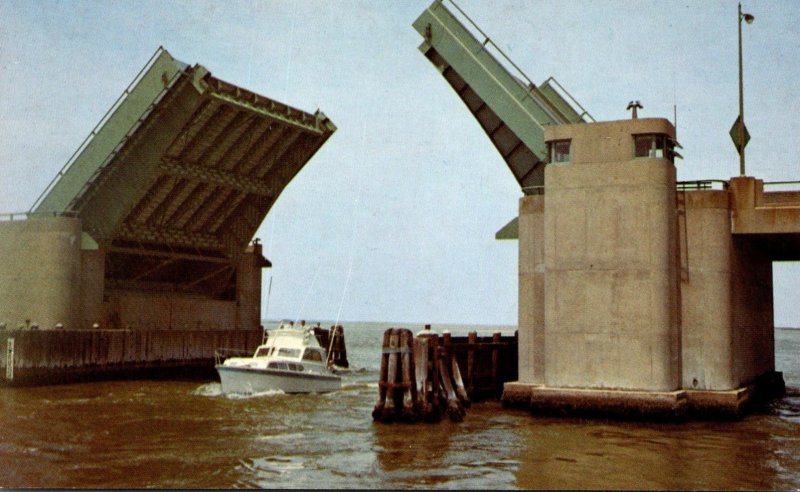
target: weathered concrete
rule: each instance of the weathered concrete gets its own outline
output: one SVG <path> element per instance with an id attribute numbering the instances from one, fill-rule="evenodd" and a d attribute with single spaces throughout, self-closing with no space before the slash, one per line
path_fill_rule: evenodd
<path id="1" fill-rule="evenodd" d="M 156 371 L 160 368 L 213 368 L 214 349 L 224 347 L 252 351 L 261 337 L 260 321 L 261 269 L 264 263 L 260 245 L 250 245 L 238 261 L 235 298 L 228 300 L 187 293 L 123 289 L 108 287 L 104 272 L 106 250 L 102 248 L 81 249 L 81 220 L 67 217 L 50 217 L 0 223 L 0 254 L 15 261 L 0 262 L 0 320 L 7 328 L 0 339 L 5 354 L 7 338 L 15 339 L 15 363 L 13 384 L 50 383 Z"/>
<path id="2" fill-rule="evenodd" d="M 76 307 L 81 294 L 81 223 L 79 219 L 64 217 L 47 217 L 34 220 L 0 222 L 0 276 L 0 323 L 5 323 L 8 328 L 37 324 L 43 328 L 51 328 L 60 323 L 66 327 L 76 327 L 79 317 Z"/>
<path id="3" fill-rule="evenodd" d="M 683 369 L 682 388 L 704 390 L 736 388 L 737 384 L 733 371 L 733 334 L 731 296 L 731 259 L 733 247 L 730 232 L 730 218 L 727 191 L 693 191 L 680 193 L 679 201 L 685 201 L 685 217 L 681 231 L 681 241 L 686 251 L 681 257 L 682 277 L 681 287 L 682 313 L 682 365 Z"/>
<path id="4" fill-rule="evenodd" d="M 229 300 L 194 294 L 153 290 L 115 288 L 108 285 L 104 273 L 106 249 L 81 249 L 81 219 L 60 216 L 25 220 L 0 222 L 0 256 L 13 260 L 0 262 L 0 322 L 10 329 L 35 324 L 41 329 L 53 329 L 58 323 L 65 329 L 88 329 L 97 324 L 101 328 L 158 330 L 173 329 L 251 329 L 260 326 L 261 272 L 264 262 L 260 245 L 250 245 L 238 261 L 235 297 Z"/>
<path id="5" fill-rule="evenodd" d="M 532 384 L 544 384 L 545 348 L 544 298 L 545 276 L 544 253 L 544 196 L 532 195 L 520 199 L 519 232 L 520 236 L 519 247 L 519 300 L 518 304 L 519 326 L 519 381 Z"/>
<path id="6" fill-rule="evenodd" d="M 641 419 L 676 420 L 695 417 L 721 418 L 739 418 L 755 406 L 781 396 L 785 390 L 781 373 L 771 372 L 748 385 L 729 390 L 695 390 L 685 389 L 667 392 L 595 389 L 553 388 L 516 382 L 505 383 L 502 398 L 504 405 L 529 409 L 534 413 L 554 415 L 617 417 Z"/>
<path id="7" fill-rule="evenodd" d="M 724 190 L 677 191 L 671 152 L 675 129 L 664 119 L 639 120 L 547 127 L 545 141 L 570 141 L 570 150 L 565 162 L 553 162 L 545 168 L 545 195 L 521 198 L 519 221 L 519 381 L 505 384 L 504 402 L 550 413 L 612 414 L 628 416 L 740 415 L 754 402 L 775 397 L 783 391 L 782 376 L 774 371 L 774 347 L 771 261 L 800 258 L 800 193 L 765 193 L 760 179 L 734 178 Z M 635 158 L 635 138 L 641 134 L 663 136 L 662 151 Z"/>
<path id="8" fill-rule="evenodd" d="M 569 388 L 606 388 L 663 392 L 678 389 L 680 382 L 680 348 L 677 318 L 677 287 L 675 283 L 675 168 L 668 159 L 632 159 L 632 134 L 670 130 L 659 120 L 638 120 L 633 125 L 631 121 L 562 126 L 553 129 L 554 139 L 570 135 L 574 152 L 569 164 L 548 166 L 545 171 L 546 192 L 545 199 L 545 383 L 548 387 Z"/>
<path id="9" fill-rule="evenodd" d="M 535 413 L 563 415 L 582 415 L 623 416 L 641 418 L 655 418 L 678 419 L 685 417 L 688 405 L 687 393 L 680 390 L 668 392 L 601 389 L 557 388 L 540 387 L 531 389 L 530 410 Z"/>
<path id="10" fill-rule="evenodd" d="M 773 234 L 784 233 L 794 235 L 800 233 L 800 192 L 765 192 L 763 180 L 747 177 L 735 177 L 730 180 L 729 186 L 732 203 L 732 208 L 736 211 L 732 219 L 732 233 L 737 234 Z"/>

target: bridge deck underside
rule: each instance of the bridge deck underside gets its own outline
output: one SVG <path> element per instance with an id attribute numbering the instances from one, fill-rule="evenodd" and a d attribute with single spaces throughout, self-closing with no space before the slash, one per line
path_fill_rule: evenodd
<path id="1" fill-rule="evenodd" d="M 480 96 L 475 91 L 441 56 L 435 49 L 431 48 L 425 55 L 430 59 L 432 63 L 440 68 L 444 77 L 461 99 L 478 122 L 504 160 L 515 177 L 522 187 L 542 185 L 543 181 L 544 166 L 540 158 L 535 155 L 531 150 Z"/>
<path id="2" fill-rule="evenodd" d="M 164 72 L 159 95 L 145 83 L 160 73 L 145 73 L 143 80 L 128 97 L 131 105 L 141 98 L 153 101 L 134 129 L 110 147 L 115 149 L 100 158 L 82 155 L 55 185 L 41 208 L 53 208 L 55 203 L 81 218 L 84 231 L 107 250 L 105 272 L 109 287 L 164 288 L 184 290 L 188 292 L 203 291 L 217 297 L 229 297 L 235 281 L 235 264 L 280 193 L 337 128 L 321 113 L 309 114 L 217 79 L 201 66 L 191 67 L 176 61 L 181 68 L 170 82 Z M 127 108 L 123 104 L 98 133 L 123 123 L 119 119 Z M 79 188 L 69 177 L 92 174 Z M 164 52 L 151 70 L 161 70 L 169 53 Z"/>
<path id="3" fill-rule="evenodd" d="M 729 184 L 731 211 L 731 231 L 735 240 L 757 249 L 765 254 L 773 261 L 800 261 L 800 191 L 765 191 L 763 180 L 746 177 L 732 178 Z"/>
<path id="4" fill-rule="evenodd" d="M 800 232 L 796 233 L 753 234 L 738 234 L 734 236 L 735 240 L 746 244 L 753 249 L 759 251 L 772 261 L 800 261 Z"/>

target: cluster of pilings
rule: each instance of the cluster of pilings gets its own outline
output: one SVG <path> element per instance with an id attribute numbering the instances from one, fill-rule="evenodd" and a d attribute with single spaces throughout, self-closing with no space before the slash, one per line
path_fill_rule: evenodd
<path id="1" fill-rule="evenodd" d="M 372 414 L 374 420 L 387 423 L 396 421 L 411 422 L 421 421 L 438 422 L 445 412 L 452 421 L 461 422 L 465 415 L 465 410 L 471 403 L 463 382 L 454 351 L 449 350 L 448 344 L 440 344 L 437 334 L 424 332 L 414 337 L 410 330 L 403 328 L 391 328 L 384 333 L 379 384 L 379 397 Z"/>
<path id="2" fill-rule="evenodd" d="M 321 346 L 325 348 L 328 352 L 328 361 L 332 366 L 340 368 L 349 368 L 349 363 L 347 357 L 347 353 L 345 341 L 344 329 L 342 325 L 331 326 L 330 330 L 325 329 L 318 326 L 314 328 L 314 334 Z"/>

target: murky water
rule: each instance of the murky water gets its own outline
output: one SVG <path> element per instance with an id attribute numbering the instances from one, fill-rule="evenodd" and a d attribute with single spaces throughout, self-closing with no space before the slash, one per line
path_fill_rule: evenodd
<path id="1" fill-rule="evenodd" d="M 377 381 L 382 334 L 387 325 L 363 324 L 346 326 L 349 360 L 360 371 L 346 378 L 343 390 L 325 395 L 268 394 L 247 398 L 221 396 L 219 383 L 203 381 L 125 381 L 0 390 L 0 487 L 162 488 L 448 488 L 793 489 L 800 489 L 800 396 L 788 396 L 759 413 L 735 422 L 692 422 L 681 424 L 639 423 L 533 417 L 525 411 L 504 409 L 496 401 L 471 406 L 463 423 L 388 425 L 372 423 L 371 411 L 377 399 Z M 800 387 L 800 331 L 776 330 L 778 370 L 783 371 L 788 386 Z M 455 334 L 467 331 L 452 327 Z"/>

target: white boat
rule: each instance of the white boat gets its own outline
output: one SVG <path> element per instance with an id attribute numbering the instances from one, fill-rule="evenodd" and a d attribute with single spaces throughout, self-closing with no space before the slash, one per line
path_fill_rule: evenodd
<path id="1" fill-rule="evenodd" d="M 328 367 L 326 350 L 319 343 L 311 327 L 295 328 L 281 322 L 278 329 L 266 331 L 264 343 L 258 347 L 252 357 L 230 357 L 214 365 L 220 377 L 223 394 L 249 394 L 278 390 L 286 393 L 330 392 L 341 388 L 341 378 Z"/>

